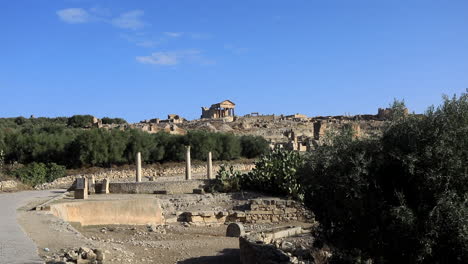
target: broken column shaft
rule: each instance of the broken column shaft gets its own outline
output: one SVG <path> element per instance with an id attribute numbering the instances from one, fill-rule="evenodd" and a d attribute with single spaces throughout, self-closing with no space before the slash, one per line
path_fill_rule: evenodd
<path id="1" fill-rule="evenodd" d="M 190 146 L 187 146 L 186 151 L 186 156 L 185 154 L 186 162 L 186 173 L 185 171 L 186 180 L 191 180 L 191 163 L 190 150 Z"/>
<path id="2" fill-rule="evenodd" d="M 139 151 L 136 156 L 136 182 L 141 182 L 142 177 L 141 176 L 141 154 Z"/>

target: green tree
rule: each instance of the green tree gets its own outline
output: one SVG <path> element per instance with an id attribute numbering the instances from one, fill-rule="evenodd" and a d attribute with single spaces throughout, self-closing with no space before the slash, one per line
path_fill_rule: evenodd
<path id="1" fill-rule="evenodd" d="M 268 152 L 269 150 L 269 145 L 267 141 L 262 137 L 254 136 L 249 136 L 243 136 L 240 138 L 242 151 L 242 156 L 243 156 L 247 158 L 254 158 L 262 155 Z"/>
<path id="2" fill-rule="evenodd" d="M 93 121 L 94 117 L 90 115 L 74 115 L 68 119 L 68 126 L 78 128 L 90 127 L 93 123 Z"/>

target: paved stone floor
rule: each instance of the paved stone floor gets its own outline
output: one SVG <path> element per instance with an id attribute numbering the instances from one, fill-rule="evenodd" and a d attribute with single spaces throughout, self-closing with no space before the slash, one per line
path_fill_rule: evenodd
<path id="1" fill-rule="evenodd" d="M 21 228 L 17 221 L 17 209 L 22 206 L 33 200 L 45 199 L 49 197 L 51 198 L 63 192 L 62 190 L 45 190 L 43 191 L 27 191 L 12 193 L 0 193 L 0 264 L 28 264 L 43 263 L 37 252 L 37 247 Z"/>

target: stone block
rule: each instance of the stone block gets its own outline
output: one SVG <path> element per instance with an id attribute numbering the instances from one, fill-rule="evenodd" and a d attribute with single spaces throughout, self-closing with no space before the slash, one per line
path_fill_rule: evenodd
<path id="1" fill-rule="evenodd" d="M 76 187 L 74 193 L 74 198 L 77 199 L 87 199 L 88 197 L 88 186 L 87 179 L 85 178 L 77 178 L 76 181 Z"/>
<path id="2" fill-rule="evenodd" d="M 245 231 L 244 226 L 240 223 L 230 223 L 227 228 L 226 232 L 226 236 L 229 237 L 240 237 L 245 235 Z"/>
<path id="3" fill-rule="evenodd" d="M 215 215 L 216 214 L 212 211 L 203 211 L 198 214 L 201 216 L 206 217 L 210 217 Z"/>
<path id="4" fill-rule="evenodd" d="M 236 217 L 246 217 L 246 213 L 244 212 L 237 211 L 239 212 L 235 212 Z"/>
<path id="5" fill-rule="evenodd" d="M 251 204 L 250 206 L 250 210 L 258 210 L 259 209 L 259 205 L 255 204 Z"/>
<path id="6" fill-rule="evenodd" d="M 194 223 L 199 222 L 204 222 L 204 218 L 201 216 L 197 216 L 194 215 L 190 216 L 190 222 L 196 222 Z"/>
<path id="7" fill-rule="evenodd" d="M 293 213 L 297 212 L 297 209 L 295 208 L 285 208 L 285 213 Z"/>
<path id="8" fill-rule="evenodd" d="M 268 214 L 272 214 L 272 212 L 270 211 L 249 211 L 250 214 L 255 215 L 261 215 Z"/>

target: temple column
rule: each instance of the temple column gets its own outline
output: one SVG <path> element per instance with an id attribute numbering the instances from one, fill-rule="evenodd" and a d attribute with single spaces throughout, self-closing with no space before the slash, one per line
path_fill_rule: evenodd
<path id="1" fill-rule="evenodd" d="M 139 151 L 136 156 L 136 182 L 141 182 L 141 154 Z"/>
<path id="2" fill-rule="evenodd" d="M 212 153 L 210 152 L 208 152 L 207 165 L 207 178 L 209 179 L 213 179 L 212 162 Z"/>
<path id="3" fill-rule="evenodd" d="M 186 149 L 186 156 L 185 154 L 186 160 L 186 173 L 185 171 L 186 180 L 191 180 L 191 161 L 190 150 L 190 146 L 187 146 Z"/>

